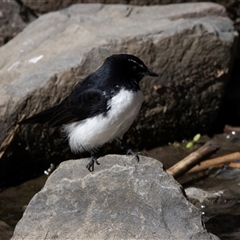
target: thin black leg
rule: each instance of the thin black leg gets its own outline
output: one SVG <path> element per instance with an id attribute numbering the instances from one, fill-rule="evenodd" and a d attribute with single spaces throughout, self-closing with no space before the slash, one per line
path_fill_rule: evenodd
<path id="1" fill-rule="evenodd" d="M 94 164 L 97 163 L 95 164 L 100 165 L 100 163 L 96 160 L 100 157 L 99 156 L 98 152 L 94 151 L 96 152 L 92 152 L 91 155 L 91 159 L 87 165 L 86 168 L 91 172 L 95 171 L 94 170 Z"/>
<path id="2" fill-rule="evenodd" d="M 121 149 L 125 151 L 126 153 L 126 155 L 131 155 L 136 157 L 137 162 L 139 162 L 139 158 L 140 152 L 136 152 L 132 150 L 133 149 L 127 147 L 123 139 L 118 138 L 117 140 L 120 142 Z"/>
<path id="3" fill-rule="evenodd" d="M 136 152 L 131 149 L 128 149 L 126 155 L 131 155 L 136 157 L 137 162 L 139 162 L 139 161 L 140 157 L 139 159 L 140 152 Z"/>

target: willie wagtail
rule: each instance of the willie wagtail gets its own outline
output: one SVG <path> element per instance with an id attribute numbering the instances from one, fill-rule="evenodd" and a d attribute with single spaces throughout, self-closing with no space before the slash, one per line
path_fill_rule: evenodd
<path id="1" fill-rule="evenodd" d="M 97 149 L 106 143 L 115 139 L 121 140 L 126 131 L 129 129 L 140 109 L 143 101 L 143 95 L 140 89 L 139 84 L 140 80 L 145 76 L 150 76 L 157 77 L 158 75 L 147 68 L 145 64 L 140 59 L 135 56 L 126 54 L 111 55 L 104 61 L 103 65 L 76 85 L 70 94 L 58 105 L 54 106 L 20 122 L 21 124 L 32 123 L 44 123 L 48 122 L 50 127 L 62 126 L 68 138 L 70 149 L 75 153 L 86 151 L 91 152 L 91 159 L 87 166 L 89 171 L 94 171 L 94 163 L 99 164 L 97 160 Z"/>

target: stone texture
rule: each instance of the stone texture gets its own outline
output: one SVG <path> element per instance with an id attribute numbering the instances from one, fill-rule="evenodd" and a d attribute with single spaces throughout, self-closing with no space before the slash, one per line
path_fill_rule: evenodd
<path id="1" fill-rule="evenodd" d="M 196 2 L 199 0 L 140 0 L 142 1 L 134 0 L 124 0 L 120 1 L 112 0 L 75 0 L 53 1 L 45 0 L 44 2 L 41 0 L 10 0 L 6 1 L 0 1 L 0 10 L 0 46 L 4 44 L 14 37 L 18 33 L 23 30 L 25 26 L 39 15 L 45 13 L 62 9 L 70 6 L 77 3 L 96 3 L 119 4 L 145 5 L 157 5 L 162 4 L 177 3 Z M 228 13 L 231 19 L 235 21 L 235 27 L 239 32 L 240 27 L 239 14 L 240 5 L 238 0 L 233 0 L 229 1 L 225 0 L 215 0 L 211 1 L 222 4 L 228 8 Z"/>
<path id="2" fill-rule="evenodd" d="M 57 1 L 45 0 L 44 2 L 41 0 L 22 0 L 25 6 L 26 6 L 32 9 L 37 12 L 44 13 L 61 9 L 69 6 L 76 3 L 95 3 L 116 4 L 122 4 L 143 5 L 155 5 L 160 4 L 179 3 L 193 2 L 197 2 L 200 0 L 144 0 L 138 1 L 140 0 L 60 0 L 56 2 Z M 238 3 L 238 0 L 212 0 L 212 2 L 220 3 L 221 4 L 228 5 L 236 3 Z"/>
<path id="3" fill-rule="evenodd" d="M 200 207 L 201 205 L 205 207 L 204 211 L 205 211 L 207 216 L 224 215 L 224 214 L 235 215 L 240 215 L 240 206 L 239 201 L 240 195 L 239 186 L 240 176 L 239 178 L 240 170 L 238 169 L 234 169 L 225 167 L 225 169 L 212 169 L 212 174 L 207 178 L 201 181 L 195 182 L 192 186 L 185 189 L 188 198 L 195 206 Z"/>
<path id="4" fill-rule="evenodd" d="M 173 2 L 170 0 L 140 0 L 142 1 L 134 0 L 119 0 L 121 1 L 113 0 L 61 0 L 56 3 L 56 2 L 49 0 L 45 0 L 43 5 L 43 0 L 32 1 L 34 0 L 23 0 L 24 5 L 27 6 L 37 12 L 44 13 L 52 11 L 55 11 L 63 8 L 68 7 L 73 4 L 80 3 L 95 3 L 114 4 L 123 4 L 142 5 L 148 5 L 163 4 L 167 4 Z"/>
<path id="5" fill-rule="evenodd" d="M 28 23 L 33 20 L 36 16 L 34 17 L 29 9 L 25 7 L 19 5 L 16 1 L 12 0 L 7 0 L 9 1 L 0 1 L 0 46 L 4 44 L 14 37 L 27 26 Z"/>
<path id="6" fill-rule="evenodd" d="M 170 176 L 162 169 L 162 164 L 154 159 L 142 157 L 138 164 L 135 158 L 117 155 L 109 155 L 99 160 L 100 164 L 93 173 L 88 172 L 85 167 L 89 159 L 73 160 L 67 161 L 61 164 L 59 168 L 50 176 L 42 190 L 36 194 L 29 204 L 22 218 L 17 225 L 12 239 L 125 239 L 219 239 L 208 233 L 202 225 L 201 218 L 201 213 L 184 197 L 181 186 Z"/>
<path id="7" fill-rule="evenodd" d="M 236 38 L 232 23 L 225 15 L 225 10 L 222 6 L 210 3 L 199 3 L 162 6 L 138 7 L 119 5 L 76 5 L 64 10 L 44 15 L 29 25 L 15 38 L 0 49 L 0 55 L 5 57 L 0 58 L 0 93 L 2 97 L 0 101 L 0 122 L 2 131 L 0 142 L 4 140 L 8 134 L 10 129 L 23 114 L 29 116 L 50 106 L 55 104 L 68 94 L 72 87 L 82 78 L 97 68 L 106 57 L 114 53 L 130 53 L 136 55 L 161 76 L 157 79 L 147 79 L 143 81 L 141 86 L 145 95 L 145 103 L 134 129 L 129 135 L 137 148 L 148 147 L 179 138 L 191 136 L 197 132 L 206 132 L 211 126 L 217 114 L 228 78 L 234 56 L 234 42 Z M 31 144 L 42 138 L 42 128 L 35 128 L 31 126 L 31 132 L 28 136 Z"/>

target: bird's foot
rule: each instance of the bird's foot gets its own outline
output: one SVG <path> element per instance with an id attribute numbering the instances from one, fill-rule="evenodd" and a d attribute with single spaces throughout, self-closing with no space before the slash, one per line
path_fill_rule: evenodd
<path id="1" fill-rule="evenodd" d="M 91 157 L 91 159 L 87 165 L 86 168 L 91 172 L 95 171 L 94 170 L 94 164 L 97 163 L 95 164 L 100 165 L 100 163 L 96 160 L 99 158 L 95 157 Z"/>
<path id="2" fill-rule="evenodd" d="M 139 162 L 139 156 L 141 153 L 140 152 L 136 152 L 131 149 L 128 149 L 126 156 L 127 154 L 127 156 L 131 155 L 136 157 L 137 162 Z"/>

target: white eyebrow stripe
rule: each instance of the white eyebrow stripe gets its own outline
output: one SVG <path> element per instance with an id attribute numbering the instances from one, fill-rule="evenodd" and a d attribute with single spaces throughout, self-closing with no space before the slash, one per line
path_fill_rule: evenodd
<path id="1" fill-rule="evenodd" d="M 139 65 L 136 61 L 132 59 L 128 59 L 128 61 L 131 61 Z"/>
<path id="2" fill-rule="evenodd" d="M 131 61 L 143 68 L 143 66 L 144 65 L 140 64 L 134 60 L 132 59 L 128 59 L 128 61 Z"/>

